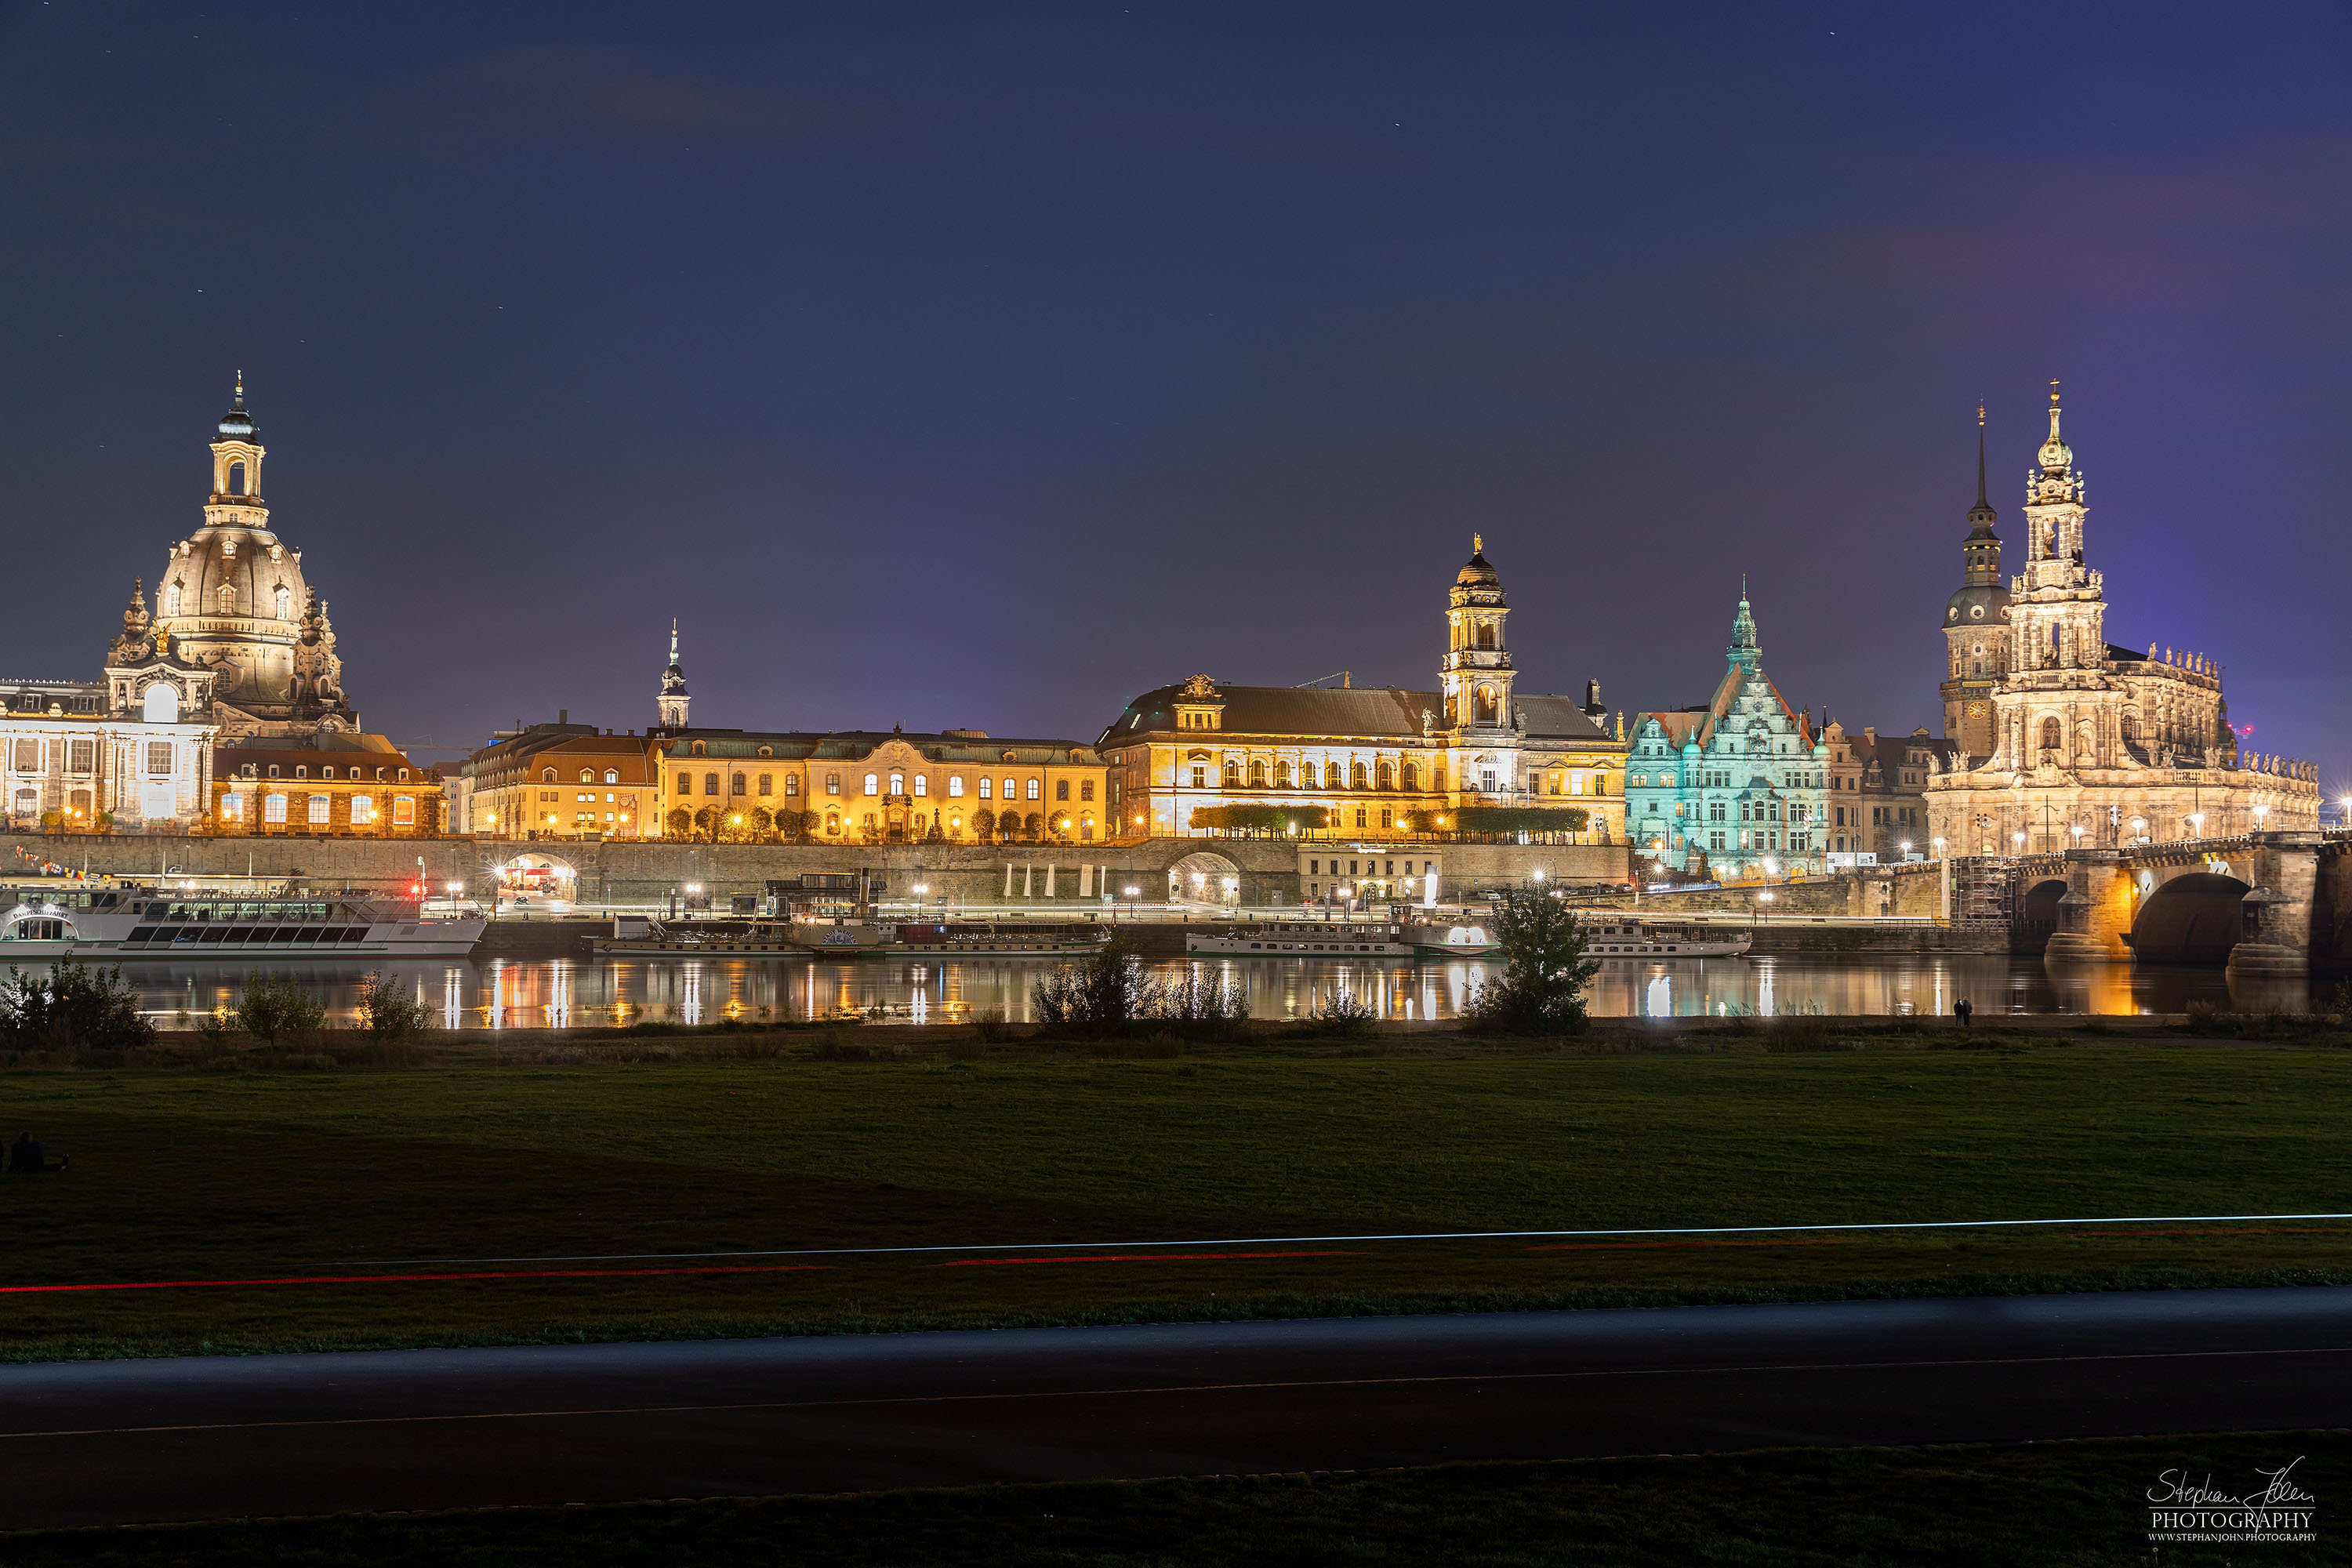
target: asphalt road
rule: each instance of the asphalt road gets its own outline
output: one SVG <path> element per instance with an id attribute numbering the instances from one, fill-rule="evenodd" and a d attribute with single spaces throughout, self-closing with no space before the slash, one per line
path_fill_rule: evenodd
<path id="1" fill-rule="evenodd" d="M 0 1368 L 0 1528 L 751 1494 L 1064 1479 L 1359 1468 L 1479 1458 L 1528 1458 L 1827 1445 L 2021 1439 L 2344 1425 L 2352 1407 L 2352 1289 L 2302 1289 L 1673 1309 L 51 1364 Z"/>

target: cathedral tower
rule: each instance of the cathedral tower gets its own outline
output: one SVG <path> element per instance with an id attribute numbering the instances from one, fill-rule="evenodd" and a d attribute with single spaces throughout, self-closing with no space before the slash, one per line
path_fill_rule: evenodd
<path id="1" fill-rule="evenodd" d="M 1963 543 L 1964 585 L 1948 599 L 1944 630 L 1948 646 L 1947 676 L 1939 689 L 1945 708 L 1945 733 L 1965 755 L 1984 757 L 1992 752 L 1994 729 L 1990 699 L 1994 681 L 2008 671 L 2011 650 L 2011 601 L 2000 577 L 2000 542 L 1994 527 L 1997 515 L 1987 498 L 1983 407 L 1979 408 L 1979 494 L 1967 517 L 1971 527 Z"/>
<path id="2" fill-rule="evenodd" d="M 2011 586 L 2010 683 L 2055 692 L 2098 682 L 2105 664 L 2103 574 L 2085 566 L 2084 482 L 2060 431 L 2061 411 L 2053 382 L 2049 434 L 2029 479 L 2025 513 L 2029 559 Z M 2058 766 L 2108 765 L 2117 737 L 2085 719 L 2071 722 L 2045 720 L 2026 725 L 2021 710 L 2013 715 L 2010 732 L 1995 736 L 1993 750 L 2009 757 L 2011 766 L 2031 767 L 2047 757 Z"/>
<path id="3" fill-rule="evenodd" d="M 662 675 L 657 702 L 661 730 L 682 730 L 688 727 L 690 699 L 679 658 L 677 622 L 674 618 L 668 663 Z"/>

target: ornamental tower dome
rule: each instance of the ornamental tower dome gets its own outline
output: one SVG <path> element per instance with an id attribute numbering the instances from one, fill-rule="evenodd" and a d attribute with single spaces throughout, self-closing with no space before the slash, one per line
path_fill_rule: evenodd
<path id="1" fill-rule="evenodd" d="M 273 531 L 258 482 L 265 449 L 245 400 L 240 372 L 230 409 L 218 420 L 212 452 L 212 484 L 202 528 L 172 547 L 158 581 L 152 614 L 155 631 L 169 634 L 171 650 L 190 665 L 213 670 L 213 697 L 227 734 L 285 733 L 357 726 L 340 689 L 340 663 L 302 568 L 300 551 L 287 547 Z"/>

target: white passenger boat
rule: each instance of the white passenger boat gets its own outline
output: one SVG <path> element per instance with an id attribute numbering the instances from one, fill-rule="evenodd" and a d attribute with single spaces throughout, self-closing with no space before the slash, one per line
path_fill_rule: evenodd
<path id="1" fill-rule="evenodd" d="M 461 956 L 471 952 L 486 924 L 479 917 L 423 920 L 417 900 L 369 895 L 178 891 L 130 884 L 49 884 L 0 888 L 0 964 L 58 958 L 114 961 L 154 958 L 223 962 Z"/>
<path id="2" fill-rule="evenodd" d="M 1722 934 L 1711 930 L 1703 933 L 1688 928 L 1667 926 L 1637 920 L 1586 927 L 1586 956 L 1606 961 L 1676 958 L 1733 957 L 1746 955 L 1752 942 L 1752 933 L 1743 931 Z"/>
<path id="3" fill-rule="evenodd" d="M 1226 932 L 1187 932 L 1186 952 L 1197 956 L 1286 957 L 1412 957 L 1415 952 L 1405 928 L 1386 922 L 1324 922 L 1279 921 Z"/>

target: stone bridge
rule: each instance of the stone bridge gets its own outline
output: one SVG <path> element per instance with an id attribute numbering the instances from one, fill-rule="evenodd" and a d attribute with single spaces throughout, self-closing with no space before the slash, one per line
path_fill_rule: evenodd
<path id="1" fill-rule="evenodd" d="M 2352 968 L 2352 844 L 2345 834 L 2303 831 L 2065 851 L 2021 857 L 2011 862 L 2012 927 L 2022 946 L 2046 936 L 2045 958 L 2063 962 L 2225 964 L 2231 974 L 2285 975 Z"/>

